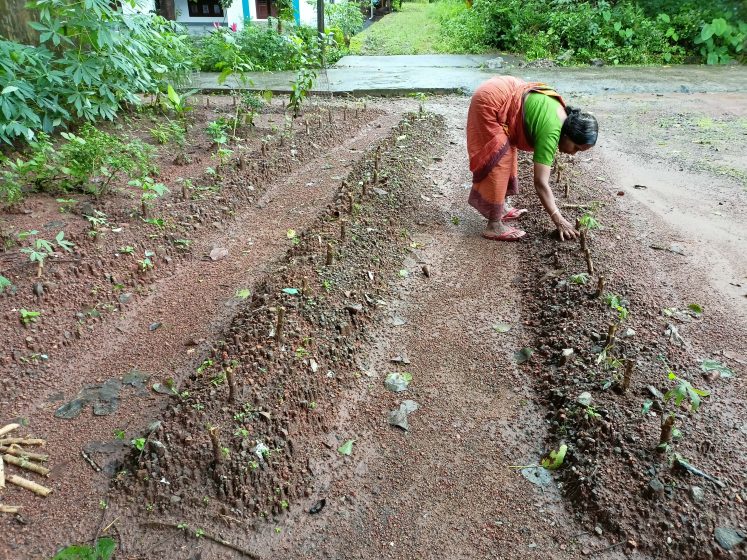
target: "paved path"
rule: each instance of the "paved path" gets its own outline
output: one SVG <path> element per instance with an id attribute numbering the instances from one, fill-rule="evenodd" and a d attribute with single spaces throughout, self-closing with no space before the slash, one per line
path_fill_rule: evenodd
<path id="1" fill-rule="evenodd" d="M 739 66 L 714 67 L 690 65 L 663 67 L 621 67 L 519 68 L 514 57 L 504 56 L 505 64 L 500 68 L 489 68 L 490 62 L 496 56 L 458 55 L 416 55 L 412 56 L 352 56 L 344 57 L 333 67 L 321 72 L 314 89 L 314 93 L 336 95 L 405 95 L 416 92 L 436 94 L 453 93 L 471 93 L 480 83 L 496 74 L 512 75 L 528 80 L 550 83 L 563 92 L 576 94 L 619 93 L 713 93 L 742 91 L 747 81 L 747 67 Z M 296 72 L 258 72 L 248 74 L 254 84 L 246 89 L 271 90 L 277 93 L 288 93 Z M 229 87 L 217 85 L 217 73 L 197 73 L 194 79 L 194 86 L 204 90 L 223 90 Z"/>

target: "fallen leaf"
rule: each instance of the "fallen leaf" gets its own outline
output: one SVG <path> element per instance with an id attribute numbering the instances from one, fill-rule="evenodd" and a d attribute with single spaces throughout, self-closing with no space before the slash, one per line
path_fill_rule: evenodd
<path id="1" fill-rule="evenodd" d="M 342 455 L 347 455 L 347 456 L 351 455 L 353 446 L 354 440 L 350 439 L 352 440 L 348 440 L 344 443 L 338 448 L 338 452 Z"/>
<path id="2" fill-rule="evenodd" d="M 702 361 L 701 366 L 702 371 L 707 373 L 713 371 L 718 372 L 721 378 L 729 378 L 734 376 L 734 372 L 729 368 L 724 365 L 720 362 L 711 359 L 707 359 Z"/>
<path id="3" fill-rule="evenodd" d="M 293 229 L 288 229 L 286 233 L 286 235 L 288 239 L 292 239 L 296 237 L 296 231 Z"/>
<path id="4" fill-rule="evenodd" d="M 511 328 L 511 326 L 505 323 L 500 322 L 493 325 L 494 332 L 499 333 L 504 333 L 508 332 Z"/>
<path id="5" fill-rule="evenodd" d="M 288 295 L 298 295 L 299 291 L 298 289 L 294 288 L 286 288 L 282 289 L 282 292 Z"/>
<path id="6" fill-rule="evenodd" d="M 567 450 L 567 445 L 562 444 L 557 451 L 550 451 L 547 457 L 543 458 L 541 462 L 542 466 L 549 470 L 557 470 L 563 464 L 564 460 Z"/>
<path id="7" fill-rule="evenodd" d="M 531 357 L 534 351 L 530 348 L 524 348 L 514 353 L 514 357 L 517 363 L 518 364 L 522 364 L 528 361 Z"/>

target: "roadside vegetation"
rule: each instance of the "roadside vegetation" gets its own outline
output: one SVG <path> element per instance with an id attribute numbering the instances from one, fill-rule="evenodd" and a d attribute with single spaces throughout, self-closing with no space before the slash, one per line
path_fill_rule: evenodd
<path id="1" fill-rule="evenodd" d="M 365 55 L 396 55 L 481 53 L 492 48 L 485 43 L 475 46 L 470 46 L 456 34 L 447 32 L 446 22 L 468 11 L 465 2 L 458 0 L 444 0 L 436 2 L 419 1 L 415 2 L 403 2 L 398 11 L 385 17 L 354 37 L 351 42 L 350 49 L 352 54 Z"/>
<path id="2" fill-rule="evenodd" d="M 237 56 L 253 71 L 275 71 L 298 70 L 308 66 L 318 67 L 334 63 L 347 53 L 351 36 L 362 29 L 364 20 L 362 3 L 354 1 L 344 1 L 325 6 L 325 36 L 323 44 L 318 40 L 316 27 L 294 24 L 292 11 L 288 14 L 281 11 L 280 18 L 270 18 L 266 24 L 247 22 L 243 29 L 237 31 L 228 27 L 220 27 L 206 36 L 193 39 L 193 45 L 195 66 L 202 71 L 221 71 L 225 63 L 225 42 L 231 43 Z M 324 50 L 322 60 L 322 45 Z"/>
<path id="3" fill-rule="evenodd" d="M 725 64 L 745 61 L 747 34 L 747 4 L 728 0 L 706 3 L 687 0 L 645 0 L 637 3 L 627 2 L 560 0 L 476 0 L 472 3 L 455 0 L 443 0 L 431 3 L 413 2 L 402 3 L 400 12 L 385 17 L 352 40 L 350 49 L 357 54 L 378 55 L 444 53 L 482 53 L 494 50 L 524 54 L 529 60 L 549 59 L 560 65 L 589 64 L 645 64 L 692 63 Z"/>

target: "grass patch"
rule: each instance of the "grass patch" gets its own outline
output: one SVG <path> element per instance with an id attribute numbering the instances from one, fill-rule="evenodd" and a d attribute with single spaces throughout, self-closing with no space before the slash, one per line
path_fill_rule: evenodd
<path id="1" fill-rule="evenodd" d="M 351 54 L 372 56 L 377 55 L 456 54 L 475 53 L 474 49 L 467 50 L 459 46 L 447 36 L 441 22 L 445 21 L 466 9 L 465 3 L 457 0 L 445 0 L 431 3 L 421 2 L 403 2 L 400 11 L 387 15 L 360 33 L 352 37 L 350 47 Z"/>

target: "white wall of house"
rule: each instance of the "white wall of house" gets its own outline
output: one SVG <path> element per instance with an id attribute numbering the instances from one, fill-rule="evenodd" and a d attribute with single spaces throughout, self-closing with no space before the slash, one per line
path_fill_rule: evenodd
<path id="1" fill-rule="evenodd" d="M 316 0 L 310 2 L 306 0 L 299 0 L 300 24 L 316 27 L 317 23 L 316 18 L 317 20 Z"/>
<path id="2" fill-rule="evenodd" d="M 239 28 L 243 26 L 244 16 L 243 11 L 242 0 L 234 0 L 232 4 L 229 8 L 223 10 L 224 16 L 202 17 L 189 16 L 189 4 L 188 0 L 175 0 L 176 17 L 176 21 L 184 24 L 190 27 L 194 24 L 203 24 L 211 28 L 215 22 L 224 25 L 231 25 L 236 23 Z"/>
<path id="3" fill-rule="evenodd" d="M 257 11 L 256 0 L 234 0 L 229 8 L 223 10 L 224 16 L 202 17 L 189 16 L 189 0 L 175 0 L 176 21 L 186 26 L 191 33 L 199 34 L 211 32 L 215 23 L 225 26 L 229 26 L 235 23 L 240 30 L 243 26 L 245 19 L 256 21 L 267 21 L 257 19 Z M 316 0 L 298 0 L 299 22 L 316 28 Z M 136 7 L 132 8 L 128 2 L 123 2 L 122 6 L 124 14 L 155 12 L 155 0 L 136 0 Z"/>

